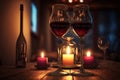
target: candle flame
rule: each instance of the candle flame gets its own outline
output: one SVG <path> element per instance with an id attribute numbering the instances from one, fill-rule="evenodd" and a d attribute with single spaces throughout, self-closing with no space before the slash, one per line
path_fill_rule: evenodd
<path id="1" fill-rule="evenodd" d="M 83 3 L 85 1 L 81 0 L 80 1 L 80 3 Z"/>
<path id="2" fill-rule="evenodd" d="M 74 1 L 72 0 L 68 0 L 69 3 L 72 3 Z"/>
<path id="3" fill-rule="evenodd" d="M 89 57 L 91 56 L 91 52 L 89 51 L 87 51 L 86 56 Z"/>
<path id="4" fill-rule="evenodd" d="M 70 52 L 70 46 L 67 46 L 66 51 L 67 54 L 70 54 L 71 50 Z"/>
<path id="5" fill-rule="evenodd" d="M 41 55 L 41 57 L 44 58 L 44 52 L 42 50 Z"/>

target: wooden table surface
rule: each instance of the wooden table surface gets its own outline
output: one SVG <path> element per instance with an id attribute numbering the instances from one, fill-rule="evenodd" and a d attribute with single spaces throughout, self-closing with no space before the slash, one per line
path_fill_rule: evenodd
<path id="1" fill-rule="evenodd" d="M 0 80 L 120 80 L 120 63 L 116 62 L 108 61 L 102 61 L 101 63 L 100 61 L 99 67 L 96 69 L 85 69 L 85 70 L 94 74 L 95 75 L 89 76 L 75 76 L 71 75 L 63 76 L 53 76 L 47 75 L 51 72 L 55 71 L 58 68 L 54 68 L 50 67 L 46 70 L 38 70 L 34 67 L 35 63 L 29 63 L 27 66 L 27 68 L 19 69 L 17 69 L 12 66 L 0 66 Z"/>

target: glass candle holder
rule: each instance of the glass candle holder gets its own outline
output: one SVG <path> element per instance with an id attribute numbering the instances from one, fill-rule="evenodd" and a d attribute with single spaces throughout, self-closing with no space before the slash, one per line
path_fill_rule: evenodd
<path id="1" fill-rule="evenodd" d="M 63 45 L 62 43 L 60 47 L 60 51 L 59 58 L 60 58 L 59 63 L 61 68 L 73 68 L 78 67 L 77 62 L 78 64 L 78 49 L 76 43 L 73 41 L 73 37 L 65 37 L 64 40 Z"/>

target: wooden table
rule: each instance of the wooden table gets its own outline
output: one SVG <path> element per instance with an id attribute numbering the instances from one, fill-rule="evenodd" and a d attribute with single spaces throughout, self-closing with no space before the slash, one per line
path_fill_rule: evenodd
<path id="1" fill-rule="evenodd" d="M 27 66 L 27 68 L 19 69 L 17 69 L 11 66 L 0 66 L 0 80 L 120 80 L 120 63 L 116 62 L 108 61 L 102 61 L 97 69 L 85 69 L 85 70 L 90 72 L 94 74 L 93 76 L 75 76 L 71 75 L 63 76 L 50 76 L 47 74 L 54 71 L 58 68 L 53 68 L 51 67 L 46 70 L 38 70 L 34 67 L 35 63 L 29 63 Z"/>

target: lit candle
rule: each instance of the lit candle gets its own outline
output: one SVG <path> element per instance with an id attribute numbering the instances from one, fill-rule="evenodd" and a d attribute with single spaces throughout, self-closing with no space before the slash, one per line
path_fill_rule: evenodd
<path id="1" fill-rule="evenodd" d="M 84 57 L 84 64 L 88 65 L 92 65 L 94 61 L 94 57 L 92 56 L 90 51 L 87 51 L 86 55 Z"/>
<path id="2" fill-rule="evenodd" d="M 79 0 L 81 4 L 82 2 L 83 4 L 83 0 Z"/>
<path id="3" fill-rule="evenodd" d="M 42 50 L 41 55 L 42 56 L 38 56 L 37 59 L 37 66 L 47 66 L 48 62 L 48 58 L 46 57 L 44 57 L 44 52 Z"/>
<path id="4" fill-rule="evenodd" d="M 68 0 L 69 3 L 72 3 L 74 1 L 72 0 Z"/>
<path id="5" fill-rule="evenodd" d="M 71 54 L 71 51 L 69 46 L 67 46 L 66 50 L 66 54 L 63 54 L 63 65 L 65 66 L 69 66 L 74 65 L 74 54 Z"/>

